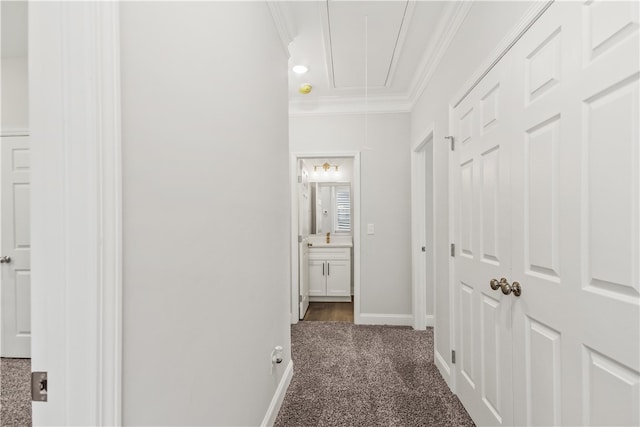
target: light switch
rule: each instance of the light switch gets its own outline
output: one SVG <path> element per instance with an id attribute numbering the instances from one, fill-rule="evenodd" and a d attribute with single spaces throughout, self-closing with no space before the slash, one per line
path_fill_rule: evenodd
<path id="1" fill-rule="evenodd" d="M 374 235 L 375 233 L 375 229 L 374 224 L 367 224 L 367 234 L 370 235 Z"/>

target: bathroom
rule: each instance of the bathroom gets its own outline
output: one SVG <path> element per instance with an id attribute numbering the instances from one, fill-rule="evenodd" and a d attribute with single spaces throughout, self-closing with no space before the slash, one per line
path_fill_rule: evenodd
<path id="1" fill-rule="evenodd" d="M 297 162 L 298 226 L 299 236 L 298 265 L 299 320 L 333 320 L 353 322 L 354 268 L 353 210 L 354 202 L 353 193 L 354 159 L 349 157 L 331 158 L 299 158 Z"/>

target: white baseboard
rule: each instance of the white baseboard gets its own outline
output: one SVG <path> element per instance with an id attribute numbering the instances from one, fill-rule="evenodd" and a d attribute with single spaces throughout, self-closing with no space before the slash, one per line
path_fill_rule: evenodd
<path id="1" fill-rule="evenodd" d="M 434 354 L 435 364 L 451 390 L 454 392 L 451 382 L 451 370 L 449 364 L 434 347 Z"/>
<path id="2" fill-rule="evenodd" d="M 381 314 L 365 313 L 361 313 L 356 321 L 356 324 L 369 325 L 383 325 L 406 326 L 413 326 L 413 315 L 407 314 Z"/>
<path id="3" fill-rule="evenodd" d="M 282 404 L 293 375 L 293 361 L 289 361 L 284 373 L 280 381 L 265 415 L 261 425 L 262 427 L 273 426 Z"/>
<path id="4" fill-rule="evenodd" d="M 435 320 L 434 315 L 426 315 L 425 318 L 425 325 L 428 327 L 434 327 L 435 325 Z"/>

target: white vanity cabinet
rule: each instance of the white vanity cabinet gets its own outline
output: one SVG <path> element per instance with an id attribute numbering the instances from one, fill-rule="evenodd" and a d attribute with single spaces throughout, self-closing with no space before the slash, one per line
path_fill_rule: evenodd
<path id="1" fill-rule="evenodd" d="M 339 300 L 343 300 L 346 296 L 350 302 L 351 290 L 351 251 L 349 247 L 334 248 L 319 248 L 311 247 L 309 253 L 309 297 L 344 297 Z M 318 298 L 312 298 L 318 302 Z M 324 301 L 331 301 L 325 298 Z"/>

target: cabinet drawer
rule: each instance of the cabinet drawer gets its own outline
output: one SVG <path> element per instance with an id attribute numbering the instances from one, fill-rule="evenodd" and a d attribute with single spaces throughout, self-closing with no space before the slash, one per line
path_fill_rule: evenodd
<path id="1" fill-rule="evenodd" d="M 335 260 L 350 260 L 350 248 L 317 248 L 311 247 L 309 251 L 309 259 L 322 260 L 332 259 Z"/>

